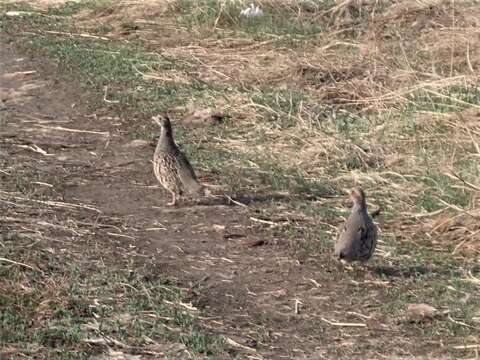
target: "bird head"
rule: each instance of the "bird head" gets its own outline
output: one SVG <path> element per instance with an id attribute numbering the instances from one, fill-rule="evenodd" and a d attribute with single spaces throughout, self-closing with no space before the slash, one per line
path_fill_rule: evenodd
<path id="1" fill-rule="evenodd" d="M 155 123 L 163 128 L 166 128 L 171 127 L 171 123 L 169 118 L 167 114 L 162 114 L 164 115 L 153 116 L 152 119 Z"/>
<path id="2" fill-rule="evenodd" d="M 161 139 L 167 139 L 169 142 L 174 140 L 173 139 L 172 128 L 170 120 L 168 115 L 166 114 L 165 114 L 157 116 L 153 116 L 152 119 L 155 123 L 161 127 L 160 142 L 165 141 Z"/>
<path id="3" fill-rule="evenodd" d="M 352 188 L 349 193 L 350 197 L 355 204 L 364 204 L 365 202 L 365 194 L 363 190 L 360 186 L 359 186 Z"/>

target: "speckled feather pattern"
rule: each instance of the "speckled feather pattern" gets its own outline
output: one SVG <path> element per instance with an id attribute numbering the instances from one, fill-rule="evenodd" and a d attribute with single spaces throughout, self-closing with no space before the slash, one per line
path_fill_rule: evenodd
<path id="1" fill-rule="evenodd" d="M 182 184 L 178 172 L 178 166 L 175 157 L 168 153 L 160 151 L 156 151 L 154 157 L 153 166 L 155 175 L 158 180 L 163 187 L 167 190 L 176 194 L 181 195 L 183 194 Z"/>
<path id="2" fill-rule="evenodd" d="M 182 196 L 186 192 L 192 195 L 198 196 L 204 194 L 204 187 L 198 181 L 194 171 L 188 160 L 175 143 L 173 137 L 170 121 L 167 117 L 160 123 L 162 130 L 154 155 L 153 162 L 153 167 L 155 175 L 162 186 L 174 195 L 173 204 L 176 198 Z"/>

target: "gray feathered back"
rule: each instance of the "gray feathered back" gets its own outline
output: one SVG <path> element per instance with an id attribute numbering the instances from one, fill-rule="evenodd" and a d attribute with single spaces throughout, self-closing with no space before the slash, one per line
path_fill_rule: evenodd
<path id="1" fill-rule="evenodd" d="M 376 227 L 368 213 L 364 192 L 359 187 L 352 190 L 352 199 L 354 202 L 351 212 L 344 225 L 340 228 L 339 235 L 335 244 L 334 253 L 336 257 L 350 261 L 367 261 L 372 255 L 375 249 L 377 240 L 377 231 Z"/>

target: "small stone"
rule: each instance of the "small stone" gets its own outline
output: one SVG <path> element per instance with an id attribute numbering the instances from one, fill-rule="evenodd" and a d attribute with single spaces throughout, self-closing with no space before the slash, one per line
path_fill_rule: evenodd
<path id="1" fill-rule="evenodd" d="M 433 320 L 438 313 L 438 310 L 431 306 L 427 304 L 421 303 L 417 304 L 410 304 L 407 309 L 407 318 L 411 321 L 418 321 Z"/>
<path id="2" fill-rule="evenodd" d="M 126 144 L 125 143 L 125 147 L 130 148 L 137 148 L 145 146 L 147 146 L 151 143 L 149 141 L 138 139 L 134 140 L 133 140 Z"/>

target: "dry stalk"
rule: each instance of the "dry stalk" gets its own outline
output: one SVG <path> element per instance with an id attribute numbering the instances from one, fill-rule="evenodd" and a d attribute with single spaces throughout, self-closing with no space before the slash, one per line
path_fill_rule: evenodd
<path id="1" fill-rule="evenodd" d="M 72 33 L 56 31 L 48 30 L 43 31 L 46 33 L 57 35 L 62 35 L 72 37 L 79 37 L 92 39 L 99 40 L 109 41 L 112 40 L 106 37 L 93 35 L 85 33 Z"/>
<path id="2" fill-rule="evenodd" d="M 82 130 L 76 129 L 66 128 L 59 126 L 52 127 L 39 124 L 34 124 L 34 126 L 35 126 L 46 129 L 53 130 L 65 131 L 67 132 L 80 133 L 93 134 L 105 136 L 110 136 L 110 132 L 103 132 L 88 130 Z"/>
<path id="3" fill-rule="evenodd" d="M 0 261 L 10 263 L 12 264 L 21 266 L 29 269 L 32 270 L 42 272 L 37 268 L 35 268 L 27 264 L 19 262 L 2 257 L 0 257 Z"/>
<path id="4" fill-rule="evenodd" d="M 332 326 L 347 327 L 360 327 L 364 328 L 368 326 L 367 325 L 363 323 L 347 323 L 332 321 L 326 319 L 322 317 L 321 320 L 328 324 Z"/>

